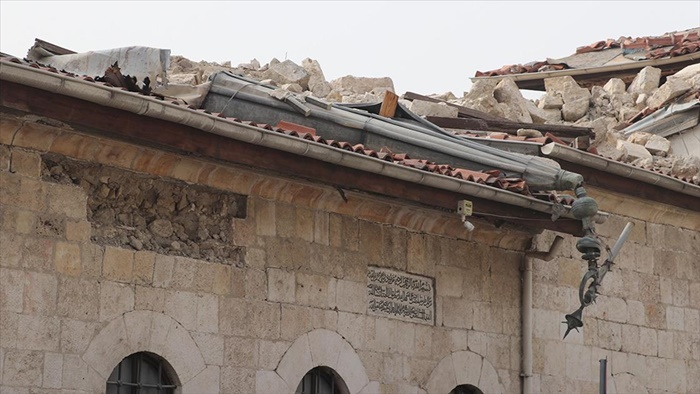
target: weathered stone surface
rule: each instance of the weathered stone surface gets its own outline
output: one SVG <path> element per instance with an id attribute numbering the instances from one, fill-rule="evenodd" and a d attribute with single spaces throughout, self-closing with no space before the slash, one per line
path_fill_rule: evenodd
<path id="1" fill-rule="evenodd" d="M 510 78 L 505 78 L 494 88 L 493 95 L 498 103 L 505 104 L 510 110 L 510 114 L 509 118 L 519 122 L 532 123 L 533 120 L 528 109 L 527 100 L 523 97 L 514 81 Z"/>
<path id="2" fill-rule="evenodd" d="M 629 86 L 627 90 L 628 93 L 637 95 L 642 94 L 650 94 L 655 89 L 659 87 L 659 85 L 661 74 L 661 70 L 650 66 L 647 66 L 640 71 Z"/>
<path id="3" fill-rule="evenodd" d="M 565 102 L 562 108 L 562 116 L 563 120 L 570 122 L 574 122 L 582 118 L 588 112 L 589 106 L 589 99 L 584 97 L 578 99 L 565 101 Z"/>
<path id="4" fill-rule="evenodd" d="M 355 94 L 362 94 L 370 92 L 376 88 L 385 88 L 393 92 L 394 90 L 394 85 L 392 79 L 387 77 L 379 78 L 357 77 L 349 75 L 347 76 L 341 77 L 330 82 L 331 87 L 335 90 L 340 91 L 348 91 Z"/>
<path id="5" fill-rule="evenodd" d="M 637 159 L 652 159 L 652 155 L 643 146 L 625 141 L 618 141 L 617 149 L 620 150 L 629 161 Z"/>
<path id="6" fill-rule="evenodd" d="M 308 85 L 308 89 L 312 92 L 315 97 L 324 98 L 331 92 L 332 88 L 330 84 L 326 80 L 320 65 L 318 61 L 308 58 L 307 58 L 302 61 L 302 67 L 310 74 Z"/>
<path id="7" fill-rule="evenodd" d="M 657 108 L 667 103 L 671 100 L 687 92 L 691 89 L 691 85 L 686 81 L 679 79 L 672 79 L 669 80 L 651 95 L 647 101 L 647 106 L 650 108 Z"/>
<path id="8" fill-rule="evenodd" d="M 533 129 L 526 129 L 522 128 L 517 130 L 517 135 L 519 136 L 523 136 L 531 138 L 535 138 L 542 137 L 543 135 L 539 130 Z"/>
<path id="9" fill-rule="evenodd" d="M 661 156 L 666 156 L 669 154 L 671 147 L 670 141 L 665 138 L 655 135 L 654 135 L 643 145 L 651 154 Z"/>
<path id="10" fill-rule="evenodd" d="M 624 93 L 626 92 L 626 86 L 624 82 L 624 81 L 618 78 L 611 78 L 603 87 L 603 89 L 607 92 L 611 94 Z"/>
<path id="11" fill-rule="evenodd" d="M 541 97 L 538 104 L 539 108 L 547 110 L 553 109 L 560 110 L 564 103 L 562 97 L 558 95 L 545 94 L 545 95 Z"/>
<path id="12" fill-rule="evenodd" d="M 302 67 L 289 60 L 284 61 L 276 64 L 271 64 L 267 71 L 264 72 L 264 78 L 268 78 L 280 85 L 289 84 L 299 84 L 304 89 L 308 89 L 310 74 Z"/>
<path id="13" fill-rule="evenodd" d="M 444 103 L 435 103 L 426 101 L 418 100 L 414 100 L 411 104 L 409 109 L 416 114 L 420 116 L 428 116 L 451 117 L 457 117 L 458 109 L 454 107 L 448 105 Z"/>

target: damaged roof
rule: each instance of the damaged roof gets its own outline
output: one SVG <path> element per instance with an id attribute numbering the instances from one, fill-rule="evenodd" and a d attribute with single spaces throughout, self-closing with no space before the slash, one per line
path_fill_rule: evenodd
<path id="1" fill-rule="evenodd" d="M 668 33 L 658 36 L 649 36 L 633 38 L 627 37 L 598 41 L 589 45 L 578 47 L 575 53 L 570 56 L 562 58 L 553 58 L 521 64 L 506 65 L 498 69 L 486 71 L 477 71 L 472 81 L 489 78 L 499 79 L 509 75 L 521 89 L 545 90 L 543 79 L 554 77 L 570 75 L 583 87 L 602 86 L 611 78 L 619 78 L 629 84 L 640 70 L 648 65 L 662 69 L 662 78 L 675 73 L 687 66 L 700 61 L 700 27 L 681 31 Z"/>

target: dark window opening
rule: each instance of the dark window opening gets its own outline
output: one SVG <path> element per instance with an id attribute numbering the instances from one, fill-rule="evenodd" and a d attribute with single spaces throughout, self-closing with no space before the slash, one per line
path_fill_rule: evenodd
<path id="1" fill-rule="evenodd" d="M 316 367 L 311 370 L 303 377 L 294 394 L 347 394 L 350 392 L 344 382 L 336 372 L 329 368 L 325 367 Z"/>
<path id="2" fill-rule="evenodd" d="M 131 355 L 125 358 L 116 366 L 107 380 L 106 394 L 174 394 L 177 387 L 174 380 L 170 378 L 168 373 L 171 369 L 161 357 L 151 353 L 139 352 Z"/>
<path id="3" fill-rule="evenodd" d="M 448 394 L 483 394 L 483 392 L 475 386 L 467 384 L 463 384 L 456 387 Z"/>

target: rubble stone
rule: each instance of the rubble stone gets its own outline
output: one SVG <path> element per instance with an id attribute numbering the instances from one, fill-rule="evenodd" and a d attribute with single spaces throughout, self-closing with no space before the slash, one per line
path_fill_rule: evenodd
<path id="1" fill-rule="evenodd" d="M 580 98 L 575 100 L 566 101 L 562 108 L 562 117 L 564 121 L 574 122 L 582 118 L 588 112 L 589 104 L 589 98 Z"/>
<path id="2" fill-rule="evenodd" d="M 332 89 L 330 85 L 326 80 L 320 65 L 318 61 L 308 58 L 307 58 L 302 61 L 302 66 L 310 75 L 308 86 L 309 90 L 317 97 L 321 98 L 325 98 Z"/>
<path id="3" fill-rule="evenodd" d="M 660 107 L 669 101 L 685 93 L 691 89 L 691 85 L 683 79 L 670 79 L 656 91 L 652 95 L 647 101 L 648 108 L 656 108 Z"/>
<path id="4" fill-rule="evenodd" d="M 517 130 L 517 135 L 519 136 L 523 136 L 531 138 L 538 138 L 543 136 L 543 135 L 539 130 L 533 129 L 528 129 L 522 128 Z"/>
<path id="5" fill-rule="evenodd" d="M 281 85 L 288 84 L 293 84 L 295 83 L 301 85 L 303 89 L 307 89 L 310 77 L 310 74 L 302 67 L 289 60 L 284 60 L 286 61 L 275 64 L 270 63 L 270 67 L 264 74 L 265 78 L 271 79 Z"/>
<path id="6" fill-rule="evenodd" d="M 410 110 L 420 116 L 429 116 L 452 117 L 457 117 L 458 113 L 458 109 L 454 107 L 448 105 L 444 103 L 436 103 L 420 100 L 415 100 L 411 103 Z"/>
<path id="7" fill-rule="evenodd" d="M 387 77 L 378 78 L 358 77 L 349 75 L 334 80 L 330 82 L 332 89 L 340 91 L 347 90 L 355 94 L 363 94 L 369 92 L 378 87 L 383 87 L 393 92 L 394 92 L 394 85 L 392 79 Z"/>
<path id="8" fill-rule="evenodd" d="M 632 161 L 638 159 L 652 159 L 652 155 L 643 146 L 629 142 L 620 140 L 617 144 L 617 149 L 623 152 L 626 161 Z"/>
<path id="9" fill-rule="evenodd" d="M 660 136 L 652 135 L 648 141 L 643 145 L 651 154 L 661 156 L 667 156 L 670 151 L 671 145 L 669 140 Z"/>
<path id="10" fill-rule="evenodd" d="M 650 66 L 647 66 L 640 71 L 629 86 L 627 92 L 631 94 L 643 94 L 641 93 L 650 94 L 655 89 L 659 87 L 659 85 L 661 74 L 661 70 Z"/>
<path id="11" fill-rule="evenodd" d="M 603 89 L 607 92 L 611 94 L 616 94 L 625 93 L 626 91 L 626 86 L 623 80 L 622 80 L 618 78 L 611 78 L 603 87 Z"/>
<path id="12" fill-rule="evenodd" d="M 498 83 L 493 92 L 495 99 L 500 103 L 506 104 L 512 111 L 512 115 L 508 117 L 510 118 L 516 117 L 514 120 L 525 123 L 532 123 L 532 118 L 525 102 L 527 101 L 522 95 L 519 89 L 512 78 L 506 78 Z"/>
<path id="13" fill-rule="evenodd" d="M 633 143 L 641 145 L 645 145 L 651 138 L 653 134 L 645 132 L 633 132 L 627 139 L 627 141 Z"/>
<path id="14" fill-rule="evenodd" d="M 538 107 L 542 109 L 555 109 L 560 110 L 564 104 L 563 100 L 561 96 L 555 95 L 546 94 L 541 98 L 539 102 Z"/>
<path id="15" fill-rule="evenodd" d="M 577 85 L 576 81 L 570 76 L 564 76 L 560 77 L 548 78 L 544 80 L 545 90 L 548 95 L 557 96 L 561 96 L 565 89 L 565 85 L 568 83 Z"/>

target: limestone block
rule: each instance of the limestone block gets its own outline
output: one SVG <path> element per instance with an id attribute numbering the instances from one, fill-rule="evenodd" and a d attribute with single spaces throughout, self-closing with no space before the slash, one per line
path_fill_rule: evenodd
<path id="1" fill-rule="evenodd" d="M 545 110 L 550 110 L 554 109 L 560 111 L 564 103 L 562 97 L 559 95 L 544 94 L 539 100 L 538 107 Z"/>
<path id="2" fill-rule="evenodd" d="M 503 333 L 503 306 L 495 303 L 476 302 L 478 303 L 474 303 L 474 312 L 473 325 L 475 330 L 493 333 Z"/>
<path id="3" fill-rule="evenodd" d="M 294 340 L 299 336 L 313 329 L 311 308 L 293 305 L 282 305 L 281 314 L 281 337 L 288 340 Z"/>
<path id="4" fill-rule="evenodd" d="M 80 390 L 80 392 L 100 392 L 104 389 L 107 376 L 102 376 L 78 355 L 69 354 L 64 356 L 63 369 L 62 389 L 75 390 Z"/>
<path id="5" fill-rule="evenodd" d="M 103 276 L 108 279 L 118 281 L 130 282 L 132 278 L 134 253 L 130 250 L 114 247 L 106 246 L 103 261 Z"/>
<path id="6" fill-rule="evenodd" d="M 61 351 L 65 353 L 82 354 L 88 346 L 94 334 L 96 326 L 96 323 L 85 322 L 79 320 L 63 319 L 61 322 Z"/>
<path id="7" fill-rule="evenodd" d="M 533 311 L 533 333 L 535 338 L 548 339 L 560 339 L 559 330 L 561 319 L 561 315 L 559 312 L 535 308 Z"/>
<path id="8" fill-rule="evenodd" d="M 294 271 L 289 271 L 273 268 L 269 268 L 267 271 L 267 298 L 269 301 L 278 302 L 294 303 L 296 298 L 295 297 L 296 283 Z"/>
<path id="9" fill-rule="evenodd" d="M 352 347 L 347 342 L 342 341 L 337 365 L 334 369 L 343 377 L 350 393 L 357 393 L 370 382 L 362 362 L 359 357 Z"/>
<path id="10" fill-rule="evenodd" d="M 398 327 L 396 343 L 396 350 L 401 354 L 409 356 L 413 356 L 415 351 L 414 349 L 415 337 L 415 324 L 411 324 L 399 322 Z"/>
<path id="11" fill-rule="evenodd" d="M 508 118 L 512 118 L 517 121 L 525 123 L 532 123 L 533 120 L 528 109 L 527 100 L 525 100 L 515 82 L 510 78 L 505 78 L 499 82 L 494 91 L 494 96 L 497 102 L 506 106 L 511 114 Z"/>
<path id="12" fill-rule="evenodd" d="M 522 103 L 527 110 L 531 118 L 533 123 L 538 124 L 543 124 L 549 121 L 556 120 L 556 113 L 559 113 L 559 111 L 553 112 L 543 109 L 538 108 L 532 101 L 524 99 Z"/>
<path id="13" fill-rule="evenodd" d="M 479 379 L 478 387 L 486 393 L 491 393 L 504 394 L 505 392 L 503 385 L 500 383 L 498 375 L 494 367 L 486 359 L 482 365 L 481 375 Z"/>
<path id="14" fill-rule="evenodd" d="M 264 72 L 263 77 L 264 78 L 270 79 L 280 85 L 287 84 L 299 84 L 304 90 L 308 89 L 310 74 L 302 67 L 289 60 L 284 61 L 276 64 L 271 64 L 267 71 Z"/>
<path id="15" fill-rule="evenodd" d="M 220 380 L 220 367 L 211 365 L 207 367 L 196 376 L 182 386 L 182 393 L 185 394 L 191 393 L 192 394 L 202 394 L 200 393 L 214 394 L 219 393 L 220 385 L 219 378 Z"/>
<path id="16" fill-rule="evenodd" d="M 563 96 L 565 89 L 566 83 L 578 86 L 577 82 L 570 76 L 564 76 L 560 77 L 548 78 L 544 80 L 545 86 L 545 90 L 548 95 L 557 96 Z"/>
<path id="17" fill-rule="evenodd" d="M 403 380 L 403 360 L 401 355 L 397 354 L 390 354 L 382 357 L 382 364 L 381 368 L 382 372 L 382 376 L 381 381 L 385 382 L 385 384 L 391 384 L 398 385 L 399 382 Z"/>
<path id="18" fill-rule="evenodd" d="M 674 342 L 674 333 L 670 331 L 660 330 L 657 333 L 658 357 L 667 358 L 674 358 L 674 351 L 675 347 Z"/>
<path id="19" fill-rule="evenodd" d="M 86 220 L 80 220 L 76 221 L 70 220 L 66 220 L 66 239 L 69 241 L 85 241 L 89 240 L 91 233 L 91 224 Z"/>
<path id="20" fill-rule="evenodd" d="M 172 286 L 173 273 L 175 265 L 175 258 L 172 256 L 166 256 L 157 254 L 155 258 L 153 278 L 153 285 L 157 287 L 161 287 L 166 288 Z"/>
<path id="21" fill-rule="evenodd" d="M 0 311 L 5 311 L 21 313 L 24 307 L 24 301 L 23 297 L 25 284 L 25 275 L 23 271 L 17 270 L 0 268 Z"/>
<path id="22" fill-rule="evenodd" d="M 127 335 L 128 347 L 133 351 L 150 348 L 151 330 L 153 323 L 152 319 L 154 314 L 150 311 L 132 311 L 134 312 L 124 314 L 124 321 L 127 328 Z"/>
<path id="23" fill-rule="evenodd" d="M 672 306 L 668 306 L 666 309 L 667 328 L 671 330 L 683 331 L 685 328 L 684 309 L 679 307 Z"/>
<path id="24" fill-rule="evenodd" d="M 454 107 L 450 106 L 445 103 L 436 103 L 427 101 L 417 100 L 413 100 L 409 109 L 417 115 L 422 116 L 454 117 L 456 118 L 458 113 L 458 109 Z"/>
<path id="25" fill-rule="evenodd" d="M 622 79 L 616 78 L 611 78 L 603 87 L 604 90 L 610 94 L 617 94 L 626 92 L 626 87 L 625 83 Z"/>
<path id="26" fill-rule="evenodd" d="M 656 330 L 644 327 L 640 327 L 639 336 L 639 352 L 644 355 L 655 356 L 658 354 L 658 347 L 657 332 Z"/>
<path id="27" fill-rule="evenodd" d="M 200 332 L 204 332 L 217 333 L 219 329 L 218 297 L 210 294 L 197 294 L 196 299 L 196 330 Z"/>
<path id="28" fill-rule="evenodd" d="M 177 322 L 170 317 L 162 313 L 153 313 L 151 316 L 151 321 L 150 338 L 148 341 L 150 344 L 149 348 L 154 352 L 158 354 L 163 354 L 167 342 L 169 330 L 172 325 L 177 324 Z M 144 321 L 143 324 L 148 323 Z"/>
<path id="29" fill-rule="evenodd" d="M 48 213 L 65 216 L 74 219 L 85 219 L 87 211 L 86 207 L 87 203 L 87 196 L 83 189 L 76 186 L 70 185 L 49 184 L 48 189 Z"/>
<path id="30" fill-rule="evenodd" d="M 125 339 L 127 338 L 126 327 L 123 318 L 116 318 L 104 327 L 92 340 L 83 356 L 84 361 L 86 362 L 102 376 L 108 377 L 114 367 L 121 359 L 131 353 L 128 342 Z"/>
<path id="31" fill-rule="evenodd" d="M 593 339 L 596 345 L 606 349 L 615 350 L 619 350 L 622 346 L 622 325 L 618 323 L 610 322 L 601 319 L 597 319 L 597 336 Z"/>
<path id="32" fill-rule="evenodd" d="M 277 374 L 286 382 L 289 387 L 296 387 L 305 373 L 314 367 L 313 363 L 307 335 L 302 335 L 292 344 L 283 357 L 276 370 Z M 345 378 L 347 383 L 347 376 Z"/>
<path id="33" fill-rule="evenodd" d="M 437 266 L 436 271 L 436 296 L 455 297 L 463 297 L 465 271 L 459 268 L 447 266 Z"/>
<path id="34" fill-rule="evenodd" d="M 583 380 L 589 380 L 591 377 L 591 364 L 587 361 L 591 359 L 591 351 L 589 347 L 573 344 L 566 344 L 566 377 L 570 379 Z"/>
<path id="35" fill-rule="evenodd" d="M 638 301 L 629 299 L 627 301 L 628 319 L 628 323 L 636 325 L 640 325 L 640 326 L 645 324 L 645 313 L 644 304 Z"/>
<path id="36" fill-rule="evenodd" d="M 17 338 L 18 322 L 19 314 L 11 312 L 6 312 L 0 311 L 0 346 L 4 348 L 16 348 L 17 344 Z"/>
<path id="37" fill-rule="evenodd" d="M 106 321 L 130 311 L 134 309 L 134 292 L 132 287 L 125 284 L 107 281 L 103 281 L 100 285 L 100 310 L 99 315 L 100 321 Z"/>
<path id="38" fill-rule="evenodd" d="M 59 279 L 58 292 L 57 311 L 59 316 L 85 320 L 97 320 L 99 308 L 99 291 L 98 284 L 93 281 L 67 277 L 62 277 Z"/>
<path id="39" fill-rule="evenodd" d="M 168 332 L 162 355 L 170 364 L 177 368 L 178 376 L 182 382 L 187 382 L 195 376 L 205 369 L 204 360 L 199 350 L 187 331 L 183 326 L 176 324 L 172 324 Z"/>
<path id="40" fill-rule="evenodd" d="M 368 316 L 342 312 L 338 312 L 338 333 L 344 337 L 354 348 L 363 349 L 367 348 L 369 346 L 369 342 L 374 338 L 376 328 L 375 319 Z"/>
<path id="41" fill-rule="evenodd" d="M 156 254 L 152 252 L 144 251 L 135 252 L 133 267 L 133 273 L 134 283 L 149 285 L 153 283 L 153 278 Z"/>
<path id="42" fill-rule="evenodd" d="M 374 326 L 374 336 L 368 343 L 369 348 L 381 352 L 395 352 L 397 339 L 395 333 L 397 329 L 398 321 L 384 318 L 376 318 Z"/>
<path id="43" fill-rule="evenodd" d="M 687 392 L 688 388 L 687 383 L 687 372 L 686 363 L 682 360 L 666 360 L 666 370 L 667 378 L 665 387 L 661 387 L 665 390 L 668 390 L 672 392 Z M 696 388 L 691 389 L 695 390 Z"/>
<path id="44" fill-rule="evenodd" d="M 190 334 L 200 350 L 204 360 L 205 364 L 222 366 L 224 357 L 224 337 L 216 334 L 193 332 Z"/>
<path id="45" fill-rule="evenodd" d="M 394 85 L 392 79 L 387 77 L 379 78 L 356 77 L 349 75 L 334 80 L 329 83 L 334 90 L 341 91 L 346 90 L 356 94 L 363 94 L 369 92 L 378 87 L 387 89 L 394 92 Z"/>
<path id="46" fill-rule="evenodd" d="M 283 393 L 289 393 L 296 389 L 296 386 L 288 386 L 286 382 L 274 371 L 257 371 L 256 373 L 255 380 L 256 394 Z"/>
<path id="47" fill-rule="evenodd" d="M 11 160 L 10 162 L 11 166 L 10 171 L 16 174 L 36 178 L 40 177 L 41 167 L 41 157 L 36 153 L 27 151 L 18 148 L 14 148 L 11 153 Z"/>
<path id="48" fill-rule="evenodd" d="M 628 161 L 639 159 L 652 159 L 651 153 L 647 150 L 643 146 L 625 141 L 621 140 L 617 142 L 617 149 L 622 152 L 626 157 Z"/>
<path id="49" fill-rule="evenodd" d="M 451 356 L 456 376 L 456 385 L 469 384 L 476 386 L 481 374 L 483 359 L 480 355 L 470 351 L 461 351 L 457 352 L 454 352 Z"/>
<path id="50" fill-rule="evenodd" d="M 371 381 L 357 394 L 375 394 L 380 393 L 382 392 L 381 385 L 378 381 Z M 419 389 L 420 391 L 416 393 L 418 394 L 425 394 L 425 392 Z"/>
<path id="51" fill-rule="evenodd" d="M 175 257 L 175 264 L 172 277 L 172 287 L 176 289 L 186 290 L 190 290 L 194 284 L 194 280 L 197 269 L 197 261 L 193 259 L 182 257 Z"/>
<path id="52" fill-rule="evenodd" d="M 32 350 L 59 351 L 60 331 L 60 319 L 53 317 L 23 315 L 19 315 L 17 322 L 17 347 L 23 349 Z"/>
<path id="53" fill-rule="evenodd" d="M 367 289 L 366 284 L 347 280 L 338 280 L 337 285 L 337 292 L 336 301 L 337 309 L 340 311 L 359 313 L 364 313 L 367 308 Z"/>
<path id="54" fill-rule="evenodd" d="M 427 382 L 424 387 L 429 394 L 448 393 L 457 385 L 456 375 L 452 358 L 453 357 L 447 356 L 442 358 L 429 377 Z M 481 388 L 481 384 L 477 386 Z"/>
<path id="55" fill-rule="evenodd" d="M 696 309 L 685 308 L 684 313 L 685 331 L 692 333 L 700 333 L 700 312 Z"/>
<path id="56" fill-rule="evenodd" d="M 644 146 L 651 154 L 659 156 L 667 156 L 669 153 L 671 148 L 671 144 L 669 140 L 660 136 L 653 135 Z"/>
<path id="57" fill-rule="evenodd" d="M 517 130 L 517 132 L 516 132 L 518 136 L 523 136 L 531 138 L 538 138 L 543 136 L 541 132 L 540 131 L 535 129 L 530 129 L 522 128 Z"/>
<path id="58" fill-rule="evenodd" d="M 647 66 L 640 71 L 629 86 L 627 92 L 631 94 L 648 94 L 658 87 L 659 85 L 661 74 L 661 70 L 650 66 Z"/>
<path id="59" fill-rule="evenodd" d="M 582 98 L 566 100 L 562 108 L 562 118 L 566 121 L 570 122 L 574 122 L 580 119 L 588 112 L 589 106 L 589 99 L 585 97 Z"/>
<path id="60" fill-rule="evenodd" d="M 166 297 L 163 312 L 181 324 L 189 330 L 197 330 L 197 297 L 195 293 L 180 291 L 173 291 Z"/>
<path id="61" fill-rule="evenodd" d="M 308 333 L 308 338 L 313 365 L 323 365 L 332 366 L 337 365 L 342 348 L 343 349 L 342 345 L 345 341 L 337 333 L 327 330 L 315 330 Z"/>
<path id="62" fill-rule="evenodd" d="M 230 367 L 226 366 L 221 368 L 221 373 L 220 384 L 222 393 L 253 393 L 255 390 L 255 379 L 256 371 L 252 369 L 248 369 L 240 367 Z M 281 392 L 285 392 L 292 393 L 291 389 L 286 391 L 278 391 Z"/>
<path id="63" fill-rule="evenodd" d="M 56 353 L 45 353 L 44 358 L 43 372 L 42 387 L 49 388 L 62 388 L 63 355 Z"/>
<path id="64" fill-rule="evenodd" d="M 327 277 L 319 275 L 297 273 L 296 278 L 296 300 L 298 304 L 323 308 L 328 307 L 329 303 L 330 282 Z"/>
<path id="65" fill-rule="evenodd" d="M 651 95 L 647 101 L 647 106 L 650 108 L 657 108 L 667 103 L 671 100 L 682 95 L 691 89 L 691 85 L 683 80 L 675 79 L 669 80 Z"/>
<path id="66" fill-rule="evenodd" d="M 225 337 L 224 358 L 224 365 L 229 366 L 237 366 L 246 367 L 253 366 L 258 364 L 258 342 L 248 338 L 234 337 Z"/>
<path id="67" fill-rule="evenodd" d="M 261 369 L 268 370 L 275 370 L 285 352 L 289 349 L 291 343 L 284 341 L 276 341 L 260 340 L 258 344 L 258 365 Z"/>

